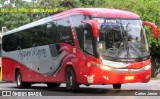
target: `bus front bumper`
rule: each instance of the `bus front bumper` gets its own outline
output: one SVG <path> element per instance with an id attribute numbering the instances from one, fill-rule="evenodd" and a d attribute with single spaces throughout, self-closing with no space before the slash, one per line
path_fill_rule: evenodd
<path id="1" fill-rule="evenodd" d="M 85 74 L 81 74 L 81 83 L 86 84 L 115 84 L 132 83 L 140 82 L 144 83 L 149 82 L 149 81 L 151 77 L 151 65 L 147 65 L 147 66 L 137 69 L 119 69 L 103 68 L 104 69 L 94 68 L 90 69 L 90 72 L 89 72 Z"/>

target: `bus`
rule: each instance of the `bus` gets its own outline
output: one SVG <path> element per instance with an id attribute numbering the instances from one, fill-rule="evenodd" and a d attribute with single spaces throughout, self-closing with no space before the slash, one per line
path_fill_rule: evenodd
<path id="1" fill-rule="evenodd" d="M 156 25 L 150 22 L 146 21 L 142 21 L 138 15 L 134 13 L 127 11 L 117 9 L 99 8 L 77 8 L 58 13 L 36 21 L 22 26 L 4 33 L 2 40 L 2 63 L 3 81 L 16 81 L 18 88 L 26 88 L 31 86 L 31 84 L 39 83 L 43 83 L 47 84 L 50 88 L 59 87 L 62 83 L 66 83 L 66 88 L 73 91 L 77 91 L 82 84 L 87 86 L 90 85 L 101 85 L 112 84 L 114 89 L 120 89 L 122 84 L 127 83 L 136 83 L 138 82 L 145 83 L 149 81 L 151 77 L 151 62 L 150 57 L 149 46 L 147 36 L 144 26 L 152 27 L 153 36 L 158 39 L 158 29 Z"/>

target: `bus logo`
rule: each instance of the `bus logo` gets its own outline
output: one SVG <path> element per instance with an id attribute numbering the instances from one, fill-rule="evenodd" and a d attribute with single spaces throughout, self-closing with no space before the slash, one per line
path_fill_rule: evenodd
<path id="1" fill-rule="evenodd" d="M 2 96 L 11 96 L 11 91 L 2 91 Z"/>
<path id="2" fill-rule="evenodd" d="M 130 69 L 129 68 L 128 73 L 131 73 L 133 71 Z"/>

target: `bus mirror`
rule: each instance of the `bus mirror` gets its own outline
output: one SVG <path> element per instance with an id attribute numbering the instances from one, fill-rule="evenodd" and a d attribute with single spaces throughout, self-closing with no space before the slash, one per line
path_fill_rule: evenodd
<path id="1" fill-rule="evenodd" d="M 81 22 L 89 24 L 92 28 L 93 34 L 93 35 L 96 39 L 99 35 L 98 24 L 98 22 L 94 20 L 93 20 L 84 20 Z"/>
<path id="2" fill-rule="evenodd" d="M 147 21 L 143 21 L 143 24 L 147 26 L 150 26 L 152 29 L 154 36 L 154 38 L 158 38 L 158 29 L 156 25 L 152 23 Z"/>

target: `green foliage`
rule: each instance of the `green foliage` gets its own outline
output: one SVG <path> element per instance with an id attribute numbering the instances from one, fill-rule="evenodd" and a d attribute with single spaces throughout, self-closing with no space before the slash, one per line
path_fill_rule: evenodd
<path id="1" fill-rule="evenodd" d="M 8 0 L 1 0 L 0 3 L 3 7 L 3 8 L 10 9 L 16 8 L 14 9 L 26 8 L 35 9 L 33 8 L 42 9 L 57 9 L 54 11 L 62 11 L 73 8 L 78 8 L 82 7 L 87 8 L 91 7 L 104 8 L 112 8 L 125 10 L 130 11 L 136 13 L 140 16 L 142 20 L 147 21 L 149 21 L 156 24 L 159 28 L 160 26 L 160 8 L 159 3 L 160 5 L 160 0 L 32 0 L 38 2 L 26 2 L 22 0 L 15 0 L 17 2 L 12 2 L 9 4 L 5 5 L 4 2 Z M 24 12 L 20 12 L 10 13 L 11 12 L 5 13 L 7 12 L 3 13 L 1 11 L 0 16 L 0 29 L 2 26 L 6 26 L 9 29 L 13 29 L 20 26 L 34 21 L 50 15 L 54 13 L 52 12 L 32 12 L 28 13 Z M 151 28 L 146 27 L 149 42 L 149 46 L 151 50 L 151 53 L 152 57 L 156 57 L 159 56 L 160 58 L 160 39 L 154 39 L 153 36 Z M 13 1 L 15 1 L 14 0 L 10 0 Z M 13 6 L 14 4 L 15 6 L 15 7 Z"/>

